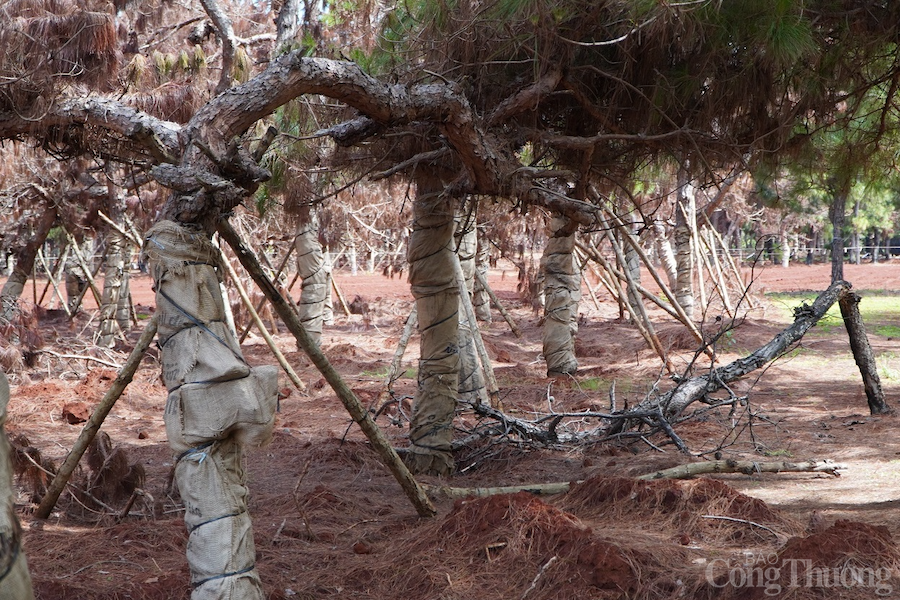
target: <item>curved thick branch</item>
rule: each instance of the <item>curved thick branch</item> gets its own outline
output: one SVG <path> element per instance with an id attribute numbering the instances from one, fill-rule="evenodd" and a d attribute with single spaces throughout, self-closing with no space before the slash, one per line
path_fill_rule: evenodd
<path id="1" fill-rule="evenodd" d="M 181 153 L 180 124 L 159 119 L 112 99 L 95 97 L 66 99 L 56 104 L 39 119 L 27 119 L 15 114 L 0 114 L 0 139 L 9 139 L 24 136 L 42 137 L 42 133 L 54 127 L 64 127 L 75 124 L 88 125 L 105 129 L 130 139 L 161 162 L 176 162 Z"/>
<path id="2" fill-rule="evenodd" d="M 789 347 L 801 339 L 805 333 L 819 321 L 844 292 L 850 289 L 850 284 L 845 281 L 836 281 L 816 298 L 812 305 L 805 305 L 795 310 L 795 322 L 779 333 L 770 341 L 747 356 L 712 370 L 708 373 L 685 380 L 661 398 L 652 398 L 638 405 L 642 407 L 648 403 L 658 403 L 662 408 L 665 416 L 670 419 L 678 416 L 690 404 L 755 370 L 765 365 L 784 353 Z"/>

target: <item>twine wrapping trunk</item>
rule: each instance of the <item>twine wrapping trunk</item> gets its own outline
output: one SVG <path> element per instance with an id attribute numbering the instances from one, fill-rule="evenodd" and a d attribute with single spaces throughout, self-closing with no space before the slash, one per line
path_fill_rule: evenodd
<path id="1" fill-rule="evenodd" d="M 21 527 L 14 510 L 12 491 L 12 468 L 9 443 L 4 430 L 7 414 L 7 407 L 10 397 L 9 385 L 5 375 L 0 371 L 0 600 L 33 600 L 34 596 L 26 558 L 21 546 L 22 532 Z"/>
<path id="2" fill-rule="evenodd" d="M 543 331 L 543 352 L 547 365 L 548 376 L 571 374 L 577 372 L 578 364 L 575 354 L 575 337 L 578 328 L 577 317 L 578 306 L 581 296 L 581 277 L 577 267 L 573 251 L 575 246 L 575 232 L 568 218 L 556 216 L 550 220 L 550 235 L 541 260 L 541 270 L 543 277 L 544 315 L 545 319 Z"/>
<path id="3" fill-rule="evenodd" d="M 220 290 L 220 253 L 206 236 L 169 221 L 160 221 L 147 234 L 142 252 L 154 281 L 159 319 L 159 343 L 162 348 L 163 380 L 169 392 L 164 416 L 169 443 L 177 458 L 175 476 L 185 507 L 185 523 L 189 533 L 187 557 L 191 572 L 192 600 L 262 600 L 264 596 L 255 565 L 255 551 L 242 464 L 243 445 L 262 446 L 271 439 L 277 400 L 277 368 L 270 366 L 251 368 L 245 362 L 233 332 L 225 323 L 225 309 Z"/>
<path id="4" fill-rule="evenodd" d="M 406 459 L 411 472 L 445 475 L 452 473 L 455 465 L 451 454 L 452 424 L 455 411 L 460 358 L 458 345 L 459 311 L 459 289 L 456 283 L 455 257 L 453 250 L 454 216 L 452 207 L 447 199 L 438 194 L 424 195 L 421 191 L 413 207 L 413 230 L 410 236 L 408 253 L 410 288 L 416 302 L 421 339 L 418 384 L 410 426 L 410 448 Z"/>

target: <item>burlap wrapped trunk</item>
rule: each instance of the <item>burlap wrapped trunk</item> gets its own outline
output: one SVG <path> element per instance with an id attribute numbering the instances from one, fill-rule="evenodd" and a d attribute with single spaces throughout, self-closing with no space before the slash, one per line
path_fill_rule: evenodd
<path id="1" fill-rule="evenodd" d="M 185 522 L 190 534 L 187 551 L 193 589 L 192 600 L 261 600 L 265 597 L 255 568 L 255 551 L 241 463 L 242 448 L 246 443 L 257 447 L 270 441 L 277 399 L 277 368 L 268 367 L 249 368 L 242 355 L 234 333 L 225 323 L 225 309 L 220 290 L 220 253 L 205 235 L 163 220 L 148 232 L 143 251 L 156 287 L 159 319 L 159 342 L 163 350 L 163 379 L 169 393 L 164 416 L 169 443 L 177 456 L 176 479 L 186 509 Z"/>

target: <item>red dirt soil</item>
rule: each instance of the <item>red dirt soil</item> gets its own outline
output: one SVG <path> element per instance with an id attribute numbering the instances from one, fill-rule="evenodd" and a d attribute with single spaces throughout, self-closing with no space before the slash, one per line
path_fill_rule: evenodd
<path id="1" fill-rule="evenodd" d="M 391 600 L 467 599 L 764 598 L 777 583 L 782 598 L 877 598 L 900 593 L 897 507 L 900 452 L 894 415 L 870 417 L 844 331 L 810 332 L 799 349 L 733 388 L 749 400 L 738 412 L 711 411 L 675 426 L 694 456 L 681 455 L 662 434 L 627 444 L 587 442 L 577 446 L 539 446 L 522 442 L 474 442 L 456 454 L 459 472 L 449 481 L 422 476 L 423 483 L 469 487 L 580 481 L 566 494 L 539 498 L 526 493 L 454 501 L 436 496 L 436 518 L 421 520 L 313 365 L 282 328 L 275 334 L 280 348 L 309 387 L 301 393 L 283 376 L 283 398 L 272 445 L 248 453 L 246 464 L 260 575 L 269 599 L 345 598 Z M 72 483 L 77 487 L 108 478 L 93 494 L 107 506 L 76 492 L 63 495 L 50 519 L 41 522 L 30 515 L 48 477 L 23 458 L 17 507 L 26 531 L 25 546 L 39 600 L 187 599 L 190 595 L 181 500 L 171 486 L 172 459 L 161 417 L 166 394 L 159 380 L 158 351 L 153 349 L 103 425 L 123 473 L 143 469 L 142 491 L 125 515 L 125 504 L 132 495 L 124 477 L 110 478 L 109 462 L 84 460 Z M 577 349 L 582 369 L 574 379 L 547 380 L 541 360 L 539 317 L 516 293 L 516 271 L 497 268 L 489 280 L 524 332 L 523 340 L 515 338 L 498 313 L 481 329 L 494 362 L 505 412 L 525 420 L 552 411 L 609 410 L 612 382 L 618 407 L 640 401 L 655 385 L 668 390 L 658 359 L 631 325 L 618 320 L 618 307 L 601 291 L 599 309 L 585 293 Z M 37 353 L 30 366 L 12 374 L 9 437 L 35 461 L 49 467 L 61 462 L 82 428 L 63 415 L 98 403 L 117 370 L 98 361 L 122 364 L 140 332 L 134 331 L 112 351 L 100 351 L 89 344 L 94 308 L 90 305 L 70 324 L 63 314 L 45 313 L 39 324 L 47 353 Z M 365 404 L 374 403 L 412 301 L 405 280 L 341 274 L 336 281 L 348 302 L 358 296 L 371 307 L 367 315 L 337 313 L 323 337 L 323 350 Z M 842 477 L 802 473 L 720 475 L 687 481 L 636 481 L 633 476 L 711 457 L 760 461 L 829 458 L 846 465 Z M 782 565 L 795 559 L 842 574 L 854 566 L 887 576 L 850 585 L 790 585 L 789 573 L 738 582 L 762 559 Z M 786 325 L 782 311 L 755 293 L 756 306 L 719 352 L 722 365 L 760 346 Z M 830 280 L 830 265 L 769 267 L 755 275 L 753 291 L 825 290 Z M 397 403 L 376 419 L 396 447 L 403 447 L 418 347 L 415 335 L 402 363 L 409 371 L 393 385 Z M 859 290 L 900 290 L 900 267 L 890 264 L 846 266 L 845 276 Z M 893 338 L 870 333 L 888 402 L 896 405 L 900 383 L 897 342 Z M 679 370 L 693 358 L 694 341 L 660 309 L 649 307 L 659 334 Z M 137 276 L 131 286 L 138 314 L 146 317 L 154 303 L 146 277 Z M 276 364 L 261 338 L 251 334 L 243 348 L 251 364 Z M 465 412 L 458 418 L 461 437 L 481 420 Z M 590 431 L 597 423 L 586 419 L 565 425 L 573 431 Z"/>

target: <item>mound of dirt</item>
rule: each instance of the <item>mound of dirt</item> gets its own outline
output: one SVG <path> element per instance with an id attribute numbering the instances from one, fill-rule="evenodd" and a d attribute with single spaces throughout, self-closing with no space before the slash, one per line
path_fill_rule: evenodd
<path id="1" fill-rule="evenodd" d="M 449 514 L 439 522 L 426 526 L 405 540 L 394 540 L 393 545 L 398 553 L 390 552 L 397 564 L 414 565 L 418 568 L 397 571 L 392 579 L 384 583 L 393 590 L 404 589 L 410 598 L 464 597 L 465 587 L 477 588 L 479 597 L 560 599 L 583 598 L 658 597 L 671 595 L 680 586 L 673 574 L 686 558 L 677 548 L 662 548 L 649 539 L 633 536 L 627 543 L 602 536 L 572 514 L 550 505 L 526 492 L 457 501 Z M 423 581 L 419 574 L 436 571 L 448 573 L 445 580 L 430 578 Z"/>
<path id="2" fill-rule="evenodd" d="M 665 526 L 674 530 L 677 538 L 685 545 L 694 540 L 717 543 L 746 542 L 752 537 L 762 541 L 772 541 L 773 534 L 786 536 L 799 533 L 802 529 L 798 523 L 770 507 L 763 501 L 740 493 L 721 481 L 703 478 L 690 481 L 666 480 L 643 480 L 595 475 L 572 489 L 560 502 L 560 507 L 586 517 L 591 516 L 598 519 L 653 523 L 655 527 Z"/>
<path id="3" fill-rule="evenodd" d="M 823 532 L 790 539 L 780 551 L 741 564 L 721 562 L 722 572 L 710 579 L 708 593 L 710 597 L 744 600 L 762 600 L 766 598 L 787 596 L 799 600 L 828 597 L 859 598 L 893 597 L 897 572 L 900 565 L 900 553 L 887 528 L 840 519 Z"/>

